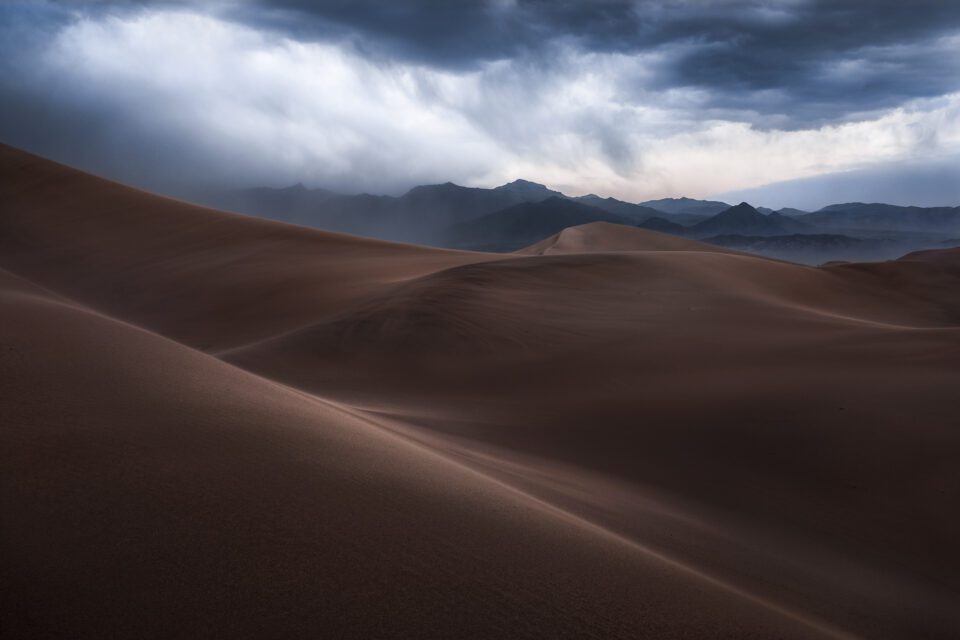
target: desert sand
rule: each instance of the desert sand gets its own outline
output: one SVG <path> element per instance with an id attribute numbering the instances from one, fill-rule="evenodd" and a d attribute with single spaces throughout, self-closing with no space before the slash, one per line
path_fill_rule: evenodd
<path id="1" fill-rule="evenodd" d="M 514 254 L 456 252 L 363 239 L 221 212 L 131 189 L 7 147 L 0 147 L 0 436 L 2 515 L 0 614 L 5 637 L 658 638 L 954 638 L 960 636 L 960 417 L 960 250 L 925 252 L 884 263 L 807 268 L 639 229 L 601 223 L 575 227 Z"/>

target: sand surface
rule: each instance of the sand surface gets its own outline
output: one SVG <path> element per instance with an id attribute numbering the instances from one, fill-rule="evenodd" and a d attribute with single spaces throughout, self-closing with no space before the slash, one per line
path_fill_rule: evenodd
<path id="1" fill-rule="evenodd" d="M 514 254 L 455 252 L 368 240 L 219 212 L 124 187 L 6 147 L 0 147 L 0 486 L 2 498 L 0 624 L 5 637 L 666 638 L 955 638 L 960 636 L 960 400 L 960 250 L 924 252 L 886 263 L 811 268 L 738 253 L 645 230 L 601 223 L 572 228 Z"/>

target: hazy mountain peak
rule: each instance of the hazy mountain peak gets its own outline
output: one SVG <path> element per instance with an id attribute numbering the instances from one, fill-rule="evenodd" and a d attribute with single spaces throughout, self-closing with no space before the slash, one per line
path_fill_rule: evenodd
<path id="1" fill-rule="evenodd" d="M 828 211 L 841 210 L 850 208 L 866 206 L 866 203 L 860 202 L 849 202 L 845 203 L 838 203 L 825 206 L 817 211 Z"/>
<path id="2" fill-rule="evenodd" d="M 716 218 L 735 219 L 752 219 L 758 217 L 767 218 L 763 214 L 747 202 L 742 202 L 717 214 Z"/>
<path id="3" fill-rule="evenodd" d="M 648 207 L 669 214 L 676 214 L 680 213 L 687 214 L 713 215 L 729 208 L 729 204 L 724 202 L 718 201 L 699 200 L 685 197 L 677 198 L 665 198 L 640 202 L 640 206 Z"/>
<path id="4" fill-rule="evenodd" d="M 565 197 L 562 193 L 550 189 L 544 185 L 523 179 L 518 179 L 494 188 L 493 191 L 508 192 L 517 196 L 525 200 L 537 200 L 549 197 Z"/>
<path id="5" fill-rule="evenodd" d="M 502 189 L 516 187 L 525 187 L 529 186 L 538 187 L 546 189 L 545 185 L 531 181 L 523 179 L 517 179 L 495 188 Z"/>
<path id="6" fill-rule="evenodd" d="M 416 186 L 410 189 L 401 197 L 405 198 L 410 197 L 416 197 L 431 194 L 440 194 L 458 192 L 470 189 L 448 181 L 443 183 Z"/>
<path id="7" fill-rule="evenodd" d="M 699 237 L 705 237 L 709 235 L 731 234 L 750 235 L 768 235 L 782 233 L 784 228 L 779 219 L 764 215 L 746 201 L 728 208 L 723 211 L 691 228 L 692 232 Z"/>
<path id="8" fill-rule="evenodd" d="M 795 208 L 785 207 L 777 210 L 776 212 L 782 215 L 789 217 L 794 217 L 808 214 L 810 212 L 803 210 Z"/>
<path id="9" fill-rule="evenodd" d="M 675 222 L 671 221 L 659 216 L 654 216 L 640 223 L 638 226 L 645 229 L 676 235 L 682 235 L 686 233 L 687 229 L 686 227 Z"/>

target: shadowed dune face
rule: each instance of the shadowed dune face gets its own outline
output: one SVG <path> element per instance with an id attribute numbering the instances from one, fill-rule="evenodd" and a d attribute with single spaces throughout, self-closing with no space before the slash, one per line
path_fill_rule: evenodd
<path id="1" fill-rule="evenodd" d="M 2 422 L 3 504 L 4 628 L 13 637 L 154 637 L 216 635 L 250 637 L 303 635 L 320 629 L 334 637 L 633 637 L 646 632 L 696 638 L 715 629 L 743 630 L 758 637 L 829 637 L 830 633 L 713 582 L 390 433 L 349 412 L 243 372 L 190 349 L 49 296 L 0 273 L 0 303 L 4 341 Z"/>
<path id="2" fill-rule="evenodd" d="M 286 352 L 279 359 L 285 363 L 299 355 L 310 361 L 334 358 L 380 358 L 374 365 L 377 370 L 404 354 L 403 367 L 441 365 L 446 358 L 454 368 L 467 356 L 472 365 L 537 360 L 587 348 L 600 348 L 599 359 L 606 359 L 612 345 L 643 351 L 670 344 L 681 352 L 684 340 L 697 342 L 694 352 L 711 344 L 735 357 L 740 350 L 769 339 L 752 331 L 766 327 L 791 337 L 828 331 L 847 332 L 856 327 L 883 329 L 913 328 L 950 330 L 955 319 L 935 293 L 946 293 L 956 280 L 948 278 L 924 300 L 900 288 L 885 288 L 869 273 L 815 269 L 743 255 L 695 251 L 624 251 L 603 253 L 577 253 L 503 259 L 458 266 L 410 280 L 373 295 L 317 324 L 223 353 L 233 359 L 245 354 Z"/>
<path id="3" fill-rule="evenodd" d="M 867 269 L 816 269 L 745 256 L 681 251 L 586 254 L 509 259 L 459 267 L 420 278 L 332 320 L 225 355 L 230 361 L 319 394 L 330 395 L 413 424 L 471 460 L 484 450 L 483 462 L 515 479 L 518 465 L 525 465 L 527 480 L 563 503 L 590 511 L 596 520 L 717 568 L 769 581 L 764 566 L 789 564 L 780 578 L 796 604 L 823 613 L 837 601 L 875 611 L 854 621 L 873 635 L 908 635 L 917 619 L 940 620 L 930 628 L 948 629 L 957 622 L 945 610 L 959 584 L 941 568 L 959 561 L 954 542 L 960 530 L 942 501 L 960 498 L 951 470 L 960 444 L 952 415 L 954 374 L 960 364 L 960 331 L 943 303 L 955 298 L 957 278 L 944 273 L 922 297 L 905 281 Z M 664 522 L 636 504 L 651 492 L 695 522 L 709 521 L 725 531 L 708 552 L 694 547 L 708 537 L 695 526 Z M 768 535 L 769 555 L 747 559 L 730 547 Z M 613 509 L 597 509 L 612 491 L 635 490 Z M 569 467 L 606 478 L 599 486 L 574 479 Z M 877 607 L 912 613 L 886 617 L 887 625 L 874 625 Z M 905 581 L 891 585 L 888 572 L 898 572 Z"/>
<path id="4" fill-rule="evenodd" d="M 286 633 L 324 628 L 334 637 L 954 637 L 960 627 L 957 570 L 960 434 L 954 393 L 960 357 L 960 277 L 955 250 L 912 256 L 890 263 L 813 268 L 750 256 L 652 232 L 602 223 L 574 227 L 512 255 L 453 252 L 371 241 L 225 214 L 136 192 L 6 148 L 0 154 L 0 305 L 5 518 L 14 515 L 4 546 L 16 630 L 93 637 L 121 633 L 149 635 L 139 612 L 149 607 L 185 635 Z"/>

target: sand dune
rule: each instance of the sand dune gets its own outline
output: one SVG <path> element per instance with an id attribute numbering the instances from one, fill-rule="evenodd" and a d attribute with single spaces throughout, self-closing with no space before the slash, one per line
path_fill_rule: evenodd
<path id="1" fill-rule="evenodd" d="M 0 199 L 4 207 L 0 222 L 0 251 L 4 266 L 107 311 L 194 346 L 215 349 L 263 337 L 312 320 L 382 285 L 469 261 L 484 259 L 482 255 L 394 244 L 220 212 L 156 196 L 103 180 L 0 145 Z"/>
<path id="2" fill-rule="evenodd" d="M 960 631 L 958 427 L 955 394 L 960 355 L 960 275 L 956 250 L 912 255 L 897 262 L 815 268 L 768 260 L 643 230 L 600 223 L 572 228 L 514 255 L 454 252 L 365 240 L 212 211 L 122 187 L 5 147 L 0 152 L 0 409 L 4 520 L 4 627 L 23 637 L 263 635 L 351 637 L 795 637 L 952 638 Z"/>
<path id="3" fill-rule="evenodd" d="M 625 251 L 706 251 L 722 253 L 735 253 L 731 250 L 672 235 L 634 227 L 602 222 L 596 222 L 566 229 L 537 243 L 516 252 L 520 254 L 541 255 L 560 253 L 569 253 Z"/>
<path id="4" fill-rule="evenodd" d="M 329 637 L 635 637 L 646 629 L 674 637 L 699 637 L 716 629 L 786 637 L 830 637 L 827 632 L 705 578 L 390 433 L 342 409 L 273 384 L 180 345 L 43 294 L 5 276 L 0 292 L 4 341 L 2 431 L 4 535 L 4 625 L 6 637 L 302 636 L 320 631 Z"/>
<path id="5" fill-rule="evenodd" d="M 705 565 L 819 616 L 835 617 L 869 637 L 907 637 L 919 628 L 948 637 L 959 621 L 950 610 L 958 585 L 950 571 L 960 560 L 953 541 L 960 530 L 947 505 L 960 496 L 952 469 L 960 443 L 952 424 L 954 376 L 960 361 L 960 333 L 936 300 L 919 300 L 867 278 L 758 259 L 709 253 L 642 252 L 523 258 L 459 267 L 423 278 L 330 321 L 228 354 L 228 360 L 307 390 L 390 415 L 441 438 L 432 442 L 472 459 L 482 449 L 484 464 L 535 485 L 548 496 L 638 540 L 655 540 L 674 556 Z M 698 526 L 652 517 L 639 507 L 652 496 Z M 764 536 L 764 553 L 729 548 Z M 615 510 L 606 509 L 612 488 L 623 496 Z M 709 545 L 700 528 L 720 528 Z M 605 480 L 592 485 L 570 468 Z"/>

